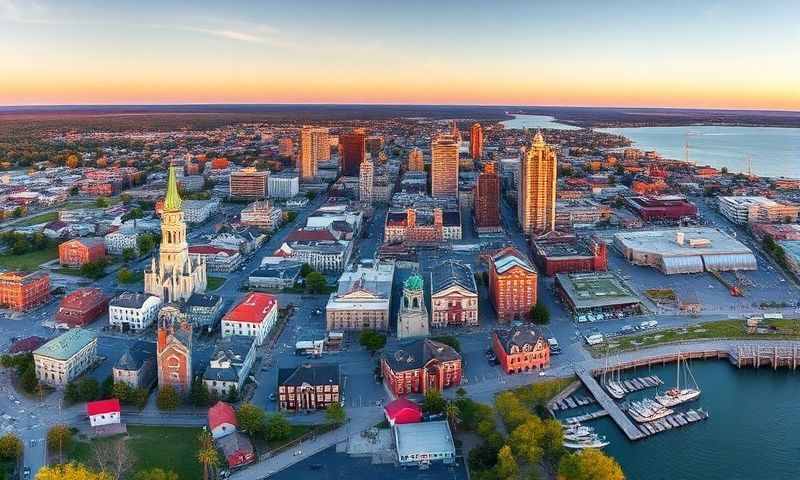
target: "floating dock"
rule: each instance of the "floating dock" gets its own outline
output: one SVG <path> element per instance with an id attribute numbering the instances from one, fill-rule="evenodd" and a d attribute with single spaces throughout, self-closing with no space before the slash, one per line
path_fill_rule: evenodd
<path id="1" fill-rule="evenodd" d="M 646 436 L 629 418 L 611 398 L 594 378 L 591 373 L 584 370 L 577 370 L 576 374 L 600 405 L 617 424 L 621 430 L 625 433 L 629 440 L 638 440 Z"/>
<path id="2" fill-rule="evenodd" d="M 638 427 L 645 436 L 649 436 L 676 428 L 676 429 L 709 418 L 709 413 L 699 408 L 698 410 L 690 410 L 673 414 L 658 420 L 641 424 Z"/>
<path id="3" fill-rule="evenodd" d="M 568 396 L 561 400 L 553 402 L 551 407 L 553 411 L 566 410 L 589 405 L 595 403 L 595 399 L 591 397 L 577 396 Z"/>
<path id="4" fill-rule="evenodd" d="M 648 376 L 644 377 L 639 377 L 631 379 L 623 379 L 617 382 L 624 392 L 627 394 L 646 389 L 660 386 L 664 384 L 663 380 L 656 376 Z"/>
<path id="5" fill-rule="evenodd" d="M 603 409 L 582 415 L 571 417 L 564 419 L 564 424 L 581 423 L 599 418 L 605 416 L 609 415 L 608 411 Z"/>

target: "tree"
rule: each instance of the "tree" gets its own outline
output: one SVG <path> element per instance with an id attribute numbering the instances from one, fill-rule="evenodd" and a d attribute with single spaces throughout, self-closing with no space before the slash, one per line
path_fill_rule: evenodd
<path id="1" fill-rule="evenodd" d="M 431 389 L 426 392 L 423 400 L 422 407 L 424 412 L 430 415 L 444 413 L 447 407 L 447 402 L 439 390 Z"/>
<path id="2" fill-rule="evenodd" d="M 268 441 L 277 441 L 287 439 L 291 431 L 291 427 L 288 421 L 284 415 L 280 413 L 275 413 L 267 416 L 266 418 L 264 432 L 265 436 Z"/>
<path id="3" fill-rule="evenodd" d="M 617 462 L 603 453 L 602 451 L 595 449 L 587 449 L 576 453 L 567 455 L 562 458 L 559 464 L 558 475 L 558 480 L 624 480 L 625 477 L 621 468 Z"/>
<path id="4" fill-rule="evenodd" d="M 374 330 L 366 329 L 368 330 L 363 330 L 359 336 L 359 343 L 372 354 L 384 347 L 386 343 L 386 336 L 377 332 Z"/>
<path id="5" fill-rule="evenodd" d="M 208 480 L 216 476 L 216 470 L 220 463 L 219 455 L 213 443 L 210 433 L 206 431 L 202 431 L 198 439 L 199 445 L 197 456 L 199 462 L 203 468 L 203 476 L 204 480 Z"/>
<path id="6" fill-rule="evenodd" d="M 80 395 L 78 387 L 75 382 L 69 382 L 65 387 L 64 395 L 64 399 L 68 404 L 75 403 L 80 401 Z"/>
<path id="7" fill-rule="evenodd" d="M 136 458 L 127 446 L 127 440 L 122 438 L 112 440 L 93 443 L 93 461 L 98 470 L 107 473 L 112 480 L 119 480 L 126 477 L 128 473 L 132 470 L 136 462 Z"/>
<path id="8" fill-rule="evenodd" d="M 259 407 L 250 403 L 242 404 L 237 412 L 237 420 L 241 430 L 253 435 L 263 431 L 265 427 L 266 415 L 264 411 Z"/>
<path id="9" fill-rule="evenodd" d="M 134 390 L 127 383 L 123 382 L 117 382 L 113 384 L 112 391 L 112 397 L 119 399 L 123 403 L 133 403 L 134 399 Z"/>
<path id="10" fill-rule="evenodd" d="M 136 279 L 136 275 L 131 271 L 126 268 L 121 268 L 117 273 L 117 280 L 119 283 L 126 284 L 133 283 Z"/>
<path id="11" fill-rule="evenodd" d="M 448 420 L 453 431 L 457 430 L 457 425 L 461 423 L 461 412 L 459 406 L 454 402 L 448 402 L 445 409 L 445 413 Z"/>
<path id="12" fill-rule="evenodd" d="M 297 213 L 293 211 L 288 211 L 286 214 L 286 219 L 287 223 L 293 222 L 297 217 Z"/>
<path id="13" fill-rule="evenodd" d="M 32 393 L 35 392 L 39 384 L 36 375 L 34 367 L 30 367 L 25 369 L 22 374 L 20 378 L 20 383 L 23 390 L 28 393 Z"/>
<path id="14" fill-rule="evenodd" d="M 121 218 L 123 222 L 126 221 L 133 219 L 140 219 L 144 217 L 144 214 L 141 208 L 137 207 L 135 207 L 125 214 Z"/>
<path id="15" fill-rule="evenodd" d="M 305 281 L 306 289 L 311 293 L 323 293 L 327 286 L 327 282 L 325 278 L 321 273 L 315 271 L 310 273 L 305 277 Z"/>
<path id="16" fill-rule="evenodd" d="M 317 193 L 313 191 L 310 191 L 306 193 L 306 198 L 310 201 L 312 201 L 316 198 L 317 194 Z"/>
<path id="17" fill-rule="evenodd" d="M 76 463 L 71 463 L 45 467 L 41 468 L 36 475 L 36 480 L 112 480 L 112 478 L 107 472 L 95 472 L 89 469 L 84 465 Z"/>
<path id="18" fill-rule="evenodd" d="M 155 245 L 155 240 L 152 234 L 144 234 L 137 237 L 137 245 L 139 252 L 143 255 L 145 255 L 151 251 Z"/>
<path id="19" fill-rule="evenodd" d="M 159 468 L 156 468 L 148 470 L 140 471 L 134 475 L 133 480 L 179 480 L 178 476 L 175 472 L 171 471 L 166 471 Z"/>
<path id="20" fill-rule="evenodd" d="M 501 417 L 508 428 L 512 430 L 524 423 L 533 416 L 527 408 L 513 392 L 506 391 L 499 394 L 495 399 L 495 406 L 498 413 Z"/>
<path id="21" fill-rule="evenodd" d="M 209 405 L 210 396 L 207 388 L 201 377 L 198 376 L 193 379 L 190 389 L 189 398 L 193 406 L 200 407 L 205 407 Z"/>
<path id="22" fill-rule="evenodd" d="M 23 208 L 18 206 L 13 211 L 12 215 L 14 218 L 18 218 L 22 217 L 24 213 L 24 209 Z"/>
<path id="23" fill-rule="evenodd" d="M 496 470 L 498 479 L 503 480 L 517 479 L 519 474 L 519 465 L 514 457 L 510 445 L 504 445 L 499 451 L 497 457 L 497 463 Z"/>
<path id="24" fill-rule="evenodd" d="M 156 400 L 157 407 L 161 410 L 171 411 L 176 409 L 180 404 L 180 397 L 174 387 L 170 385 L 159 386 L 159 391 Z"/>
<path id="25" fill-rule="evenodd" d="M 467 395 L 467 394 L 466 390 L 462 387 L 459 387 L 456 391 L 456 395 L 459 400 L 465 399 Z"/>
<path id="26" fill-rule="evenodd" d="M 100 387 L 96 379 L 85 377 L 77 381 L 79 396 L 80 401 L 91 401 L 95 400 L 99 398 L 100 392 Z"/>
<path id="27" fill-rule="evenodd" d="M 136 257 L 136 251 L 132 248 L 124 248 L 122 252 L 122 257 L 125 262 L 129 262 L 135 259 Z"/>
<path id="28" fill-rule="evenodd" d="M 238 396 L 239 398 L 238 392 L 235 385 L 231 385 L 228 390 L 226 396 L 226 402 L 230 403 L 234 403 L 238 401 Z"/>
<path id="29" fill-rule="evenodd" d="M 48 430 L 47 437 L 47 445 L 51 452 L 58 452 L 59 456 L 59 463 L 63 463 L 63 451 L 69 451 L 72 442 L 73 436 L 72 432 L 67 425 L 60 424 L 52 427 Z"/>
<path id="30" fill-rule="evenodd" d="M 304 279 L 309 274 L 314 271 L 310 264 L 306 263 L 303 263 L 301 267 L 300 274 Z"/>
<path id="31" fill-rule="evenodd" d="M 133 403 L 141 410 L 146 406 L 149 395 L 149 390 L 143 387 L 135 390 L 133 394 Z"/>
<path id="32" fill-rule="evenodd" d="M 98 197 L 95 202 L 96 207 L 99 208 L 106 208 L 109 206 L 109 202 L 106 198 L 102 197 Z"/>
<path id="33" fill-rule="evenodd" d="M 125 193 L 124 193 L 120 195 L 120 199 L 122 203 L 126 205 L 130 203 L 131 199 L 131 197 L 129 194 Z"/>
<path id="34" fill-rule="evenodd" d="M 94 279 L 99 279 L 104 275 L 104 271 L 107 264 L 107 261 L 104 259 L 86 263 L 81 266 L 79 271 L 81 275 L 87 278 Z"/>
<path id="35" fill-rule="evenodd" d="M 550 319 L 550 315 L 549 311 L 545 305 L 541 302 L 537 302 L 530 310 L 530 318 L 532 322 L 538 325 L 545 325 L 549 323 Z"/>
<path id="36" fill-rule="evenodd" d="M 528 463 L 533 464 L 540 462 L 544 453 L 540 443 L 543 437 L 543 429 L 541 420 L 535 416 L 531 416 L 527 421 L 513 430 L 509 438 L 509 443 L 515 456 L 522 459 Z"/>
<path id="37" fill-rule="evenodd" d="M 0 437 L 0 459 L 5 460 L 14 461 L 20 458 L 22 455 L 24 448 L 23 444 L 19 437 L 11 433 L 6 433 Z"/>
<path id="38" fill-rule="evenodd" d="M 326 420 L 329 424 L 334 425 L 340 425 L 344 424 L 347 420 L 347 416 L 345 411 L 340 403 L 335 402 L 330 404 L 326 407 L 325 414 Z"/>
<path id="39" fill-rule="evenodd" d="M 67 167 L 72 169 L 77 168 L 80 164 L 81 159 L 80 158 L 77 154 L 73 153 L 72 153 L 67 156 L 65 163 Z"/>

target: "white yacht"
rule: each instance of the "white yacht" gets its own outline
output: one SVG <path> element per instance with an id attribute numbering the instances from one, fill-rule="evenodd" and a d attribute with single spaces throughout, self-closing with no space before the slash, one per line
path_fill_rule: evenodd
<path id="1" fill-rule="evenodd" d="M 645 423 L 660 419 L 672 414 L 674 411 L 650 399 L 645 399 L 640 402 L 632 402 L 628 410 L 629 415 L 636 421 L 640 423 Z"/>
<path id="2" fill-rule="evenodd" d="M 658 395 L 654 398 L 658 403 L 665 407 L 672 407 L 688 401 L 696 400 L 700 396 L 701 392 L 685 359 L 679 356 L 677 363 L 677 376 L 676 387 L 668 389 L 663 395 Z M 684 378 L 688 376 L 692 382 L 695 388 L 681 388 L 681 376 L 682 366 L 686 371 Z"/>

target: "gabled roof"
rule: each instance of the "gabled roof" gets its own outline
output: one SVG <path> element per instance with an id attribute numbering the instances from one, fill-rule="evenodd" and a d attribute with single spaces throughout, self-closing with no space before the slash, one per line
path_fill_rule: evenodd
<path id="1" fill-rule="evenodd" d="M 440 362 L 445 362 L 461 360 L 461 356 L 451 347 L 445 344 L 431 340 L 426 338 L 415 341 L 409 344 L 403 345 L 391 351 L 387 351 L 384 355 L 385 360 L 394 372 L 403 371 L 421 369 L 432 360 L 436 360 Z"/>
<path id="2" fill-rule="evenodd" d="M 278 376 L 278 385 L 297 386 L 305 384 L 314 385 L 338 385 L 340 382 L 340 370 L 338 364 L 332 364 L 322 363 L 320 364 L 306 364 L 296 368 L 285 368 L 279 369 Z"/>
<path id="3" fill-rule="evenodd" d="M 536 269 L 532 265 L 526 256 L 513 247 L 508 247 L 495 254 L 492 258 L 493 265 L 497 273 L 501 274 L 515 267 L 518 267 L 532 273 L 536 273 Z"/>
<path id="4" fill-rule="evenodd" d="M 261 323 L 262 321 L 272 309 L 277 307 L 277 301 L 276 297 L 270 294 L 258 292 L 251 292 L 248 296 L 225 315 L 224 321 L 240 322 Z"/>
<path id="5" fill-rule="evenodd" d="M 477 287 L 475 283 L 475 279 L 472 271 L 468 265 L 452 260 L 447 260 L 433 270 L 431 274 L 432 280 L 431 290 L 434 294 L 455 285 L 459 286 L 473 293 L 477 293 Z"/>
<path id="6" fill-rule="evenodd" d="M 119 399 L 113 398 L 112 399 L 87 402 L 86 407 L 87 411 L 87 415 L 91 416 L 111 413 L 115 412 L 119 413 L 121 410 Z"/>
<path id="7" fill-rule="evenodd" d="M 526 325 L 503 330 L 497 328 L 494 332 L 503 348 L 506 353 L 510 353 L 512 347 L 515 346 L 521 349 L 527 344 L 533 347 L 540 341 L 547 345 L 545 337 L 539 329 L 531 325 Z"/>
<path id="8" fill-rule="evenodd" d="M 156 354 L 156 345 L 154 342 L 142 341 L 140 340 L 131 345 L 115 364 L 113 369 L 131 371 L 138 371 L 146 361 L 155 362 Z"/>
<path id="9" fill-rule="evenodd" d="M 226 423 L 238 428 L 238 424 L 235 411 L 231 405 L 222 401 L 218 401 L 216 404 L 209 408 L 208 413 L 208 421 L 209 427 L 213 430 L 219 426 Z"/>
<path id="10" fill-rule="evenodd" d="M 384 409 L 387 419 L 393 424 L 400 424 L 420 422 L 422 418 L 422 410 L 419 405 L 405 398 L 402 397 L 387 404 Z"/>

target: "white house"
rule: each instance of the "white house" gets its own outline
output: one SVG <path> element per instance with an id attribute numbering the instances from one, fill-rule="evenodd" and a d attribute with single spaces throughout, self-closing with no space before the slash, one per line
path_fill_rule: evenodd
<path id="1" fill-rule="evenodd" d="M 236 335 L 255 337 L 257 345 L 261 345 L 276 323 L 278 306 L 276 297 L 267 293 L 253 292 L 226 314 L 222 320 L 222 337 L 224 338 Z"/>
<path id="2" fill-rule="evenodd" d="M 91 427 L 96 427 L 121 423 L 121 409 L 119 399 L 111 399 L 88 402 L 86 406 L 88 416 Z"/>
<path id="3" fill-rule="evenodd" d="M 109 321 L 110 325 L 123 331 L 127 330 L 140 331 L 148 327 L 155 321 L 160 307 L 162 303 L 161 299 L 153 295 L 133 292 L 123 292 L 111 300 L 109 304 Z"/>

